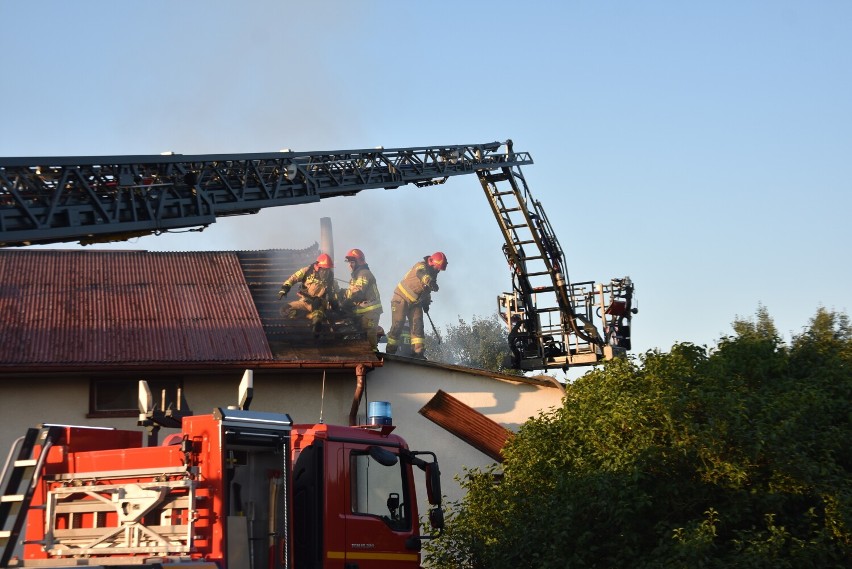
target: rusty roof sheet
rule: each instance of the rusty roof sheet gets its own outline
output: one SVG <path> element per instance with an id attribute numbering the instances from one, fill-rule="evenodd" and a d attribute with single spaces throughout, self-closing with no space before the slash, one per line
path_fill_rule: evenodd
<path id="1" fill-rule="evenodd" d="M 0 250 L 0 370 L 28 372 L 44 368 L 71 367 L 76 369 L 157 368 L 165 364 L 202 369 L 209 364 L 262 367 L 349 367 L 360 364 L 381 366 L 381 360 L 365 338 L 340 321 L 317 338 L 304 320 L 285 319 L 280 310 L 287 304 L 276 297 L 282 281 L 298 269 L 315 261 L 319 248 L 316 244 L 301 250 L 282 249 L 253 251 L 207 252 L 91 251 L 69 250 Z"/>
<path id="2" fill-rule="evenodd" d="M 132 251 L 25 250 L 0 252 L 0 364 L 48 364 L 230 361 L 239 360 L 270 360 L 272 356 L 259 318 L 235 254 L 226 252 L 180 253 Z"/>
<path id="3" fill-rule="evenodd" d="M 439 389 L 431 400 L 419 410 L 419 413 L 488 456 L 499 463 L 503 461 L 502 450 L 506 443 L 513 435 L 508 429 L 443 391 Z"/>

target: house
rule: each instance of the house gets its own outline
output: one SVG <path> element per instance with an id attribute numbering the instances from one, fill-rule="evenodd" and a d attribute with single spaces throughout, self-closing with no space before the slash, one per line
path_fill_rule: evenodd
<path id="1" fill-rule="evenodd" d="M 369 401 L 390 402 L 397 433 L 407 439 L 412 449 L 434 451 L 440 459 L 445 495 L 453 501 L 461 497 L 461 487 L 453 480 L 468 467 L 483 467 L 500 460 L 500 449 L 511 432 L 530 417 L 561 402 L 562 390 L 555 382 L 498 374 L 373 352 L 367 340 L 342 326 L 317 339 L 305 323 L 282 318 L 277 293 L 282 281 L 298 268 L 312 263 L 319 252 L 318 244 L 301 250 L 182 252 L 45 250 L 0 250 L 0 449 L 7 448 L 26 428 L 44 422 L 66 424 L 137 428 L 137 380 L 146 379 L 163 404 L 185 400 L 196 414 L 236 403 L 238 381 L 247 368 L 255 375 L 253 410 L 287 412 L 300 423 L 364 424 Z"/>

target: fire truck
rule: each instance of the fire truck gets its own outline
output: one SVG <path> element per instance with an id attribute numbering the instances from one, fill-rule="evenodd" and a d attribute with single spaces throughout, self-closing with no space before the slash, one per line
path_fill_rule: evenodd
<path id="1" fill-rule="evenodd" d="M 569 280 L 565 255 L 541 203 L 532 196 L 521 167 L 534 163 L 529 153 L 515 150 L 511 140 L 490 143 L 389 149 L 382 148 L 297 153 L 289 149 L 268 153 L 200 155 L 182 155 L 171 152 L 152 156 L 43 157 L 0 158 L 0 247 L 75 241 L 83 244 L 124 239 L 182 228 L 204 229 L 220 217 L 255 213 L 263 208 L 308 203 L 376 188 L 394 189 L 407 185 L 428 187 L 444 183 L 449 177 L 476 174 L 504 238 L 503 250 L 512 277 L 511 291 L 497 295 L 498 309 L 508 328 L 510 358 L 506 366 L 527 371 L 595 365 L 631 350 L 631 318 L 637 311 L 634 299 L 634 284 L 628 276 L 602 282 Z"/>
<path id="2" fill-rule="evenodd" d="M 12 567 L 183 569 L 344 569 L 419 568 L 422 541 L 439 536 L 443 526 L 439 465 L 433 452 L 411 451 L 404 440 L 394 433 L 389 413 L 380 410 L 363 426 L 348 427 L 323 424 L 294 424 L 286 413 L 259 412 L 248 409 L 252 398 L 251 375 L 248 371 L 241 382 L 239 404 L 198 416 L 174 406 L 155 405 L 145 382 L 140 382 L 140 431 L 46 424 L 31 429 L 15 443 L 3 468 L 0 508 L 0 568 Z M 428 518 L 434 535 L 421 535 L 414 472 L 423 472 L 429 507 Z M 159 432 L 163 427 L 176 429 L 160 439 Z"/>

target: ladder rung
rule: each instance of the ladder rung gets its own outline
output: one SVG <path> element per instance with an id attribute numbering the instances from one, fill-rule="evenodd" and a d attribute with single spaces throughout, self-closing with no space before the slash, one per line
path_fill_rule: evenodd
<path id="1" fill-rule="evenodd" d="M 11 537 L 11 531 L 6 530 L 2 530 L 1 532 L 0 530 L 0 539 L 8 538 Z"/>
<path id="2" fill-rule="evenodd" d="M 539 272 L 527 273 L 528 278 L 529 277 L 537 276 L 550 275 L 550 271 L 542 271 L 544 272 Z"/>
<path id="3" fill-rule="evenodd" d="M 529 227 L 527 224 L 518 224 L 516 225 L 507 225 L 507 228 L 510 229 L 524 228 Z"/>
<path id="4" fill-rule="evenodd" d="M 16 494 L 12 495 L 6 495 L 0 496 L 0 502 L 10 502 L 8 503 L 17 502 L 23 502 L 24 495 L 20 494 Z"/>
<path id="5" fill-rule="evenodd" d="M 37 464 L 37 459 L 21 459 L 14 461 L 14 467 L 31 467 Z"/>
<path id="6" fill-rule="evenodd" d="M 498 196 L 511 195 L 515 193 L 512 191 L 503 191 L 501 192 L 495 192 L 490 195 L 495 197 Z"/>
<path id="7" fill-rule="evenodd" d="M 521 211 L 521 207 L 515 207 L 513 208 L 507 208 L 499 210 L 501 214 L 502 213 L 510 213 L 514 212 Z"/>
<path id="8" fill-rule="evenodd" d="M 516 245 L 521 245 L 532 244 L 536 242 L 533 240 L 526 240 L 524 241 L 518 241 L 513 243 Z"/>

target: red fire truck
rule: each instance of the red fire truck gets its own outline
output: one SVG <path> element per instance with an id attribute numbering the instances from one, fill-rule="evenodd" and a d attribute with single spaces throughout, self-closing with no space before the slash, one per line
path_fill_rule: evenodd
<path id="1" fill-rule="evenodd" d="M 336 569 L 419 568 L 421 541 L 438 536 L 443 526 L 439 467 L 434 453 L 411 451 L 384 418 L 364 427 L 293 424 L 288 414 L 249 411 L 250 397 L 242 397 L 243 404 L 200 416 L 140 407 L 140 424 L 149 427 L 147 441 L 143 431 L 52 425 L 32 429 L 14 445 L 4 468 L 0 501 L 0 567 L 78 567 L 135 566 L 163 569 Z M 433 535 L 420 535 L 414 472 L 424 472 Z M 177 426 L 180 430 L 157 440 L 160 426 Z"/>

